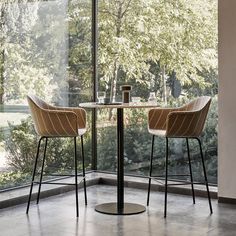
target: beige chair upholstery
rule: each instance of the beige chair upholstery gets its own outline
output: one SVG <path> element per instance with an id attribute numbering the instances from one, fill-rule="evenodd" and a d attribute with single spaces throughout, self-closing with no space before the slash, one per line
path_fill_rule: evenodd
<path id="1" fill-rule="evenodd" d="M 198 137 L 201 135 L 209 108 L 211 102 L 211 98 L 207 96 L 202 96 L 184 106 L 175 109 L 169 108 L 157 108 L 149 110 L 148 121 L 148 129 L 151 134 L 160 136 L 173 137 Z"/>
<path id="2" fill-rule="evenodd" d="M 83 179 L 84 187 L 85 205 L 87 205 L 86 181 L 85 176 L 85 163 L 83 143 L 83 135 L 86 131 L 86 113 L 84 109 L 80 108 L 56 107 L 48 104 L 36 96 L 30 94 L 27 98 L 30 110 L 34 123 L 35 131 L 40 137 L 38 143 L 38 145 L 33 172 L 26 213 L 28 214 L 30 205 L 33 187 L 34 184 L 39 184 L 38 192 L 37 197 L 37 204 L 39 203 L 41 187 L 41 184 L 53 184 L 48 181 L 42 181 L 43 177 L 45 161 L 46 154 L 47 144 L 49 138 L 60 137 L 70 137 L 74 139 L 74 161 L 75 174 L 67 176 L 75 176 L 75 183 L 61 183 L 57 182 L 56 184 L 71 185 L 75 185 L 76 201 L 76 216 L 79 217 L 78 192 L 78 182 L 77 177 L 82 175 Z M 40 147 L 43 140 L 45 140 L 44 152 L 43 157 L 41 170 L 40 177 L 40 181 L 34 181 L 39 157 Z M 82 174 L 78 174 L 77 170 L 78 166 L 77 161 L 77 144 L 76 140 L 77 136 L 80 136 L 81 142 L 82 169 Z"/>
<path id="3" fill-rule="evenodd" d="M 33 95 L 29 95 L 31 96 L 27 96 L 29 106 L 34 123 L 35 129 L 38 135 L 48 137 L 56 136 L 61 137 L 72 137 L 82 135 L 86 132 L 86 113 L 84 109 L 80 108 L 56 107 L 48 104 L 39 98 Z"/>
<path id="4" fill-rule="evenodd" d="M 201 144 L 199 137 L 203 130 L 209 108 L 211 102 L 211 98 L 207 96 L 202 96 L 189 103 L 188 104 L 178 108 L 157 108 L 149 110 L 148 119 L 148 129 L 149 133 L 153 135 L 152 140 L 150 163 L 149 180 L 147 201 L 147 205 L 149 205 L 149 198 L 150 194 L 151 182 L 152 178 L 163 177 L 165 178 L 165 198 L 164 217 L 166 217 L 167 211 L 167 196 L 168 176 L 168 160 L 169 156 L 168 145 L 168 138 L 185 138 L 187 143 L 188 158 L 189 166 L 189 174 L 180 174 L 180 176 L 186 176 L 190 177 L 190 181 L 187 181 L 183 184 L 191 184 L 192 190 L 193 202 L 195 205 L 195 198 L 193 177 L 191 164 L 189 143 L 189 139 L 197 139 L 198 143 L 199 143 L 200 153 L 204 175 L 204 179 L 207 191 L 210 210 L 211 214 L 213 212 L 211 202 L 206 171 L 202 149 Z M 152 173 L 153 158 L 154 148 L 154 140 L 155 136 L 161 136 L 166 138 L 166 149 L 165 172 L 165 176 L 153 176 Z M 174 176 L 179 176 L 177 175 L 171 175 Z"/>

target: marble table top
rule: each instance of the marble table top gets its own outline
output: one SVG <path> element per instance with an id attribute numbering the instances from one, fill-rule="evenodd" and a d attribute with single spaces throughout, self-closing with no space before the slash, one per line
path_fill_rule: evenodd
<path id="1" fill-rule="evenodd" d="M 157 104 L 153 104 L 146 102 L 141 102 L 133 103 L 135 102 L 125 103 L 115 103 L 105 104 L 101 104 L 94 102 L 89 102 L 87 103 L 80 103 L 79 106 L 83 108 L 150 108 L 161 107 Z"/>

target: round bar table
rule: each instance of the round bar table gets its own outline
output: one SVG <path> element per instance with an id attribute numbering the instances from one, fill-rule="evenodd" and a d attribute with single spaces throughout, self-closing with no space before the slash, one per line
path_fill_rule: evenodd
<path id="1" fill-rule="evenodd" d="M 117 110 L 117 167 L 117 202 L 112 202 L 108 203 L 100 204 L 95 207 L 95 210 L 101 213 L 115 215 L 129 215 L 141 213 L 146 210 L 145 206 L 139 204 L 131 203 L 125 203 L 124 200 L 124 137 L 123 114 L 123 108 L 150 108 L 157 107 L 157 105 L 146 103 L 141 102 L 137 103 L 120 103 L 100 104 L 92 102 L 90 103 L 80 103 L 79 106 L 83 108 L 94 108 L 98 109 L 107 108 L 116 108 Z"/>

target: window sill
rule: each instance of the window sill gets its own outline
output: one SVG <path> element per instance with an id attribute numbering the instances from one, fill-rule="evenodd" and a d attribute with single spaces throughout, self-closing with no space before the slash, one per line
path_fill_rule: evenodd
<path id="1" fill-rule="evenodd" d="M 0 209 L 9 207 L 28 202 L 29 187 L 30 186 L 16 189 L 0 193 L 1 198 L 0 203 Z M 87 183 L 87 187 L 100 184 L 107 185 L 116 185 L 116 175 L 114 174 L 103 173 L 96 171 L 86 175 Z M 48 185 L 46 184 L 42 186 L 42 190 L 40 196 L 42 198 L 44 198 L 74 190 L 74 186 Z M 147 189 L 148 185 L 148 179 L 146 178 L 137 177 L 129 176 L 125 176 L 125 181 L 124 183 L 125 187 L 141 189 Z M 168 192 L 170 193 L 186 195 L 190 195 L 192 194 L 191 190 L 190 185 L 182 186 L 168 186 Z M 195 192 L 195 196 L 203 197 L 207 197 L 207 194 L 205 190 L 205 186 L 201 185 L 194 185 Z M 151 189 L 153 191 L 159 191 L 164 192 L 164 186 L 154 180 L 153 179 Z M 214 186 L 210 186 L 211 198 L 216 199 L 217 195 L 218 188 Z M 62 182 L 73 183 L 75 178 L 71 177 L 59 181 Z M 38 189 L 36 184 L 33 189 L 32 200 L 35 200 L 37 191 Z M 79 189 L 83 187 L 82 181 L 79 185 Z"/>

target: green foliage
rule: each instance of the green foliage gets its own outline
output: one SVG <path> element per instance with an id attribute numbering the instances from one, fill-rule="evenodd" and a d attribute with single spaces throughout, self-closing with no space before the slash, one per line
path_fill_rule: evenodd
<path id="1" fill-rule="evenodd" d="M 29 173 L 23 173 L 19 171 L 15 172 L 16 171 L 9 171 L 7 172 L 1 172 L 0 175 L 0 190 L 6 189 L 9 188 L 16 187 L 21 185 L 28 184 L 30 182 L 31 178 L 31 174 Z"/>
<path id="2" fill-rule="evenodd" d="M 147 130 L 147 110 L 143 109 L 127 109 L 125 115 L 125 138 L 124 157 L 126 171 L 130 173 L 148 174 L 149 168 L 149 162 L 151 147 L 151 136 Z M 217 101 L 217 97 L 215 97 L 212 102 L 208 116 L 204 133 L 201 138 L 202 139 L 203 149 L 205 156 L 206 167 L 209 175 L 209 179 L 211 183 L 216 183 L 217 177 L 217 126 L 218 120 Z M 98 129 L 98 169 L 115 171 L 116 167 L 116 149 L 117 151 L 116 142 L 117 142 L 116 135 L 116 131 L 115 127 L 109 126 Z M 170 173 L 172 174 L 189 173 L 187 158 L 186 145 L 185 139 L 170 139 Z M 156 137 L 155 139 L 154 158 L 154 174 L 163 174 L 165 165 L 165 139 Z M 199 153 L 199 147 L 197 142 L 191 139 L 190 144 L 194 176 L 196 181 L 202 181 L 203 173 L 201 161 Z M 172 106 L 179 106 L 186 102 L 186 99 L 182 99 L 174 102 L 172 102 Z"/>
<path id="3" fill-rule="evenodd" d="M 85 1 L 84 2 L 76 1 L 70 1 L 69 6 L 69 36 L 70 34 L 69 40 L 70 44 L 69 51 L 69 86 L 71 91 L 83 93 L 91 96 L 91 81 L 92 76 L 91 71 L 91 19 L 91 4 Z M 83 88 L 83 91 L 80 90 Z"/>
<path id="4" fill-rule="evenodd" d="M 194 83 L 203 87 L 208 86 L 203 75 L 199 72 L 204 71 L 217 70 L 217 1 L 213 0 L 197 0 L 193 2 L 190 0 L 165 0 L 151 1 L 141 0 L 113 1 L 104 0 L 99 2 L 99 67 L 101 72 L 100 83 L 104 87 L 104 82 L 112 94 L 115 87 L 122 83 L 142 84 L 146 87 L 152 88 L 152 77 L 157 78 L 155 70 L 159 73 L 159 81 L 163 71 L 159 68 L 165 68 L 165 74 L 170 75 L 174 71 L 178 80 L 183 84 L 189 85 Z M 156 69 L 152 67 L 156 64 Z"/>
<path id="5" fill-rule="evenodd" d="M 115 127 L 110 126 L 112 127 L 100 128 L 98 130 L 98 134 L 97 138 L 98 138 L 97 146 L 98 160 L 98 164 L 97 168 L 100 170 L 106 170 L 115 171 L 117 163 L 117 152 L 116 154 L 117 140 L 116 131 Z"/>
<path id="6" fill-rule="evenodd" d="M 8 4 L 9 1 L 5 0 L 0 5 L 0 30 L 2 33 L 0 36 L 1 45 L 0 46 L 0 51 L 4 59 L 4 65 L 2 69 L 0 86 L 4 93 L 5 102 L 10 103 L 24 103 L 26 94 L 30 92 L 35 93 L 44 98 L 51 100 L 53 96 L 58 99 L 60 98 L 58 88 L 64 90 L 68 86 L 67 81 L 63 80 L 65 77 L 67 64 L 64 57 L 67 55 L 67 28 L 64 22 L 66 15 L 65 11 L 66 7 L 64 2 L 49 2 L 31 1 L 30 5 L 28 0 L 20 1 L 11 1 L 15 4 Z"/>
<path id="7" fill-rule="evenodd" d="M 20 125 L 14 126 L 15 125 L 9 123 L 9 135 L 5 141 L 5 147 L 7 154 L 6 159 L 7 157 L 8 164 L 16 170 L 26 173 L 32 171 L 33 162 L 35 157 L 37 140 L 35 135 L 31 118 L 29 118 L 25 120 L 22 120 Z"/>
<path id="8" fill-rule="evenodd" d="M 207 95 L 215 96 L 218 92 L 217 79 L 217 0 L 119 0 L 115 1 L 101 0 L 99 4 L 99 31 L 98 52 L 99 84 L 102 89 L 106 90 L 111 97 L 115 98 L 121 95 L 117 88 L 122 84 L 129 83 L 133 85 L 132 95 L 147 99 L 150 90 L 155 91 L 159 101 L 163 101 L 163 89 L 167 90 L 168 102 L 170 106 L 178 106 L 189 100 L 194 96 Z M 92 89 L 91 50 L 91 2 L 69 0 L 67 13 L 64 1 L 37 1 L 19 0 L 3 0 L 0 4 L 0 104 L 4 100 L 10 104 L 25 103 L 25 95 L 29 92 L 37 94 L 46 100 L 65 103 L 71 106 L 77 106 L 78 102 L 91 100 Z M 22 121 L 20 125 L 9 124 L 9 137 L 5 140 L 5 144 L 9 165 L 15 170 L 11 173 L 2 175 L 1 179 L 5 184 L 23 179 L 31 172 L 35 156 L 37 139 L 30 118 Z M 125 143 L 125 163 L 127 171 L 147 173 L 151 143 L 151 139 L 147 132 L 146 110 L 126 110 Z M 116 169 L 116 129 L 110 125 L 108 120 L 107 127 L 98 128 L 98 169 Z M 212 182 L 216 181 L 217 129 L 217 99 L 215 98 L 212 104 L 203 138 L 204 147 L 207 157 L 206 161 L 208 170 L 212 177 Z M 49 143 L 46 171 L 50 171 L 53 166 L 61 171 L 73 167 L 73 143 L 68 139 L 52 139 Z M 158 173 L 164 168 L 165 143 L 163 139 L 156 139 L 156 152 L 155 166 Z M 186 163 L 180 155 L 186 149 L 184 142 L 176 143 L 172 142 L 173 150 L 179 149 L 177 154 L 172 151 L 171 155 L 177 162 L 177 168 L 171 163 L 174 169 L 185 170 Z M 179 99 L 171 98 L 171 77 L 174 73 L 182 86 L 182 93 Z M 91 157 L 91 131 L 85 138 L 85 151 Z M 98 114 L 102 119 L 101 123 L 105 123 L 108 111 L 103 111 Z M 197 160 L 194 164 L 194 172 L 198 173 L 200 166 Z M 191 147 L 196 154 L 197 146 L 191 141 Z M 91 162 L 88 157 L 87 166 Z M 89 115 L 88 123 L 92 120 Z"/>
<path id="9" fill-rule="evenodd" d="M 31 117 L 30 117 L 25 120 L 21 120 L 21 124 L 17 125 L 9 124 L 9 135 L 5 142 L 5 148 L 7 152 L 7 159 L 9 166 L 13 168 L 16 171 L 23 173 L 31 173 L 33 165 L 35 158 L 37 146 L 37 137 L 35 133 Z M 72 139 L 66 138 L 55 138 L 51 139 L 49 138 L 46 156 L 45 171 L 48 172 L 55 172 L 66 170 L 67 172 L 74 170 L 74 144 Z M 90 159 L 87 157 L 91 155 L 90 148 L 90 135 L 85 139 L 84 145 L 86 154 L 86 166 L 88 167 L 90 163 Z M 42 157 L 44 146 L 42 144 L 40 152 Z M 79 147 L 78 153 L 79 157 L 81 156 L 79 152 L 80 148 Z M 40 158 L 40 164 L 42 158 Z M 77 167 L 81 168 L 81 165 Z"/>

